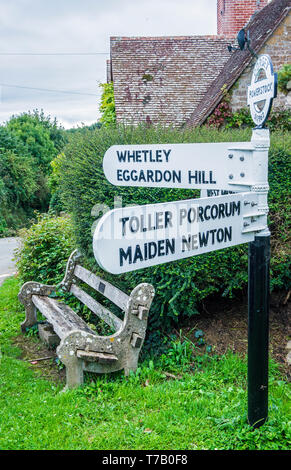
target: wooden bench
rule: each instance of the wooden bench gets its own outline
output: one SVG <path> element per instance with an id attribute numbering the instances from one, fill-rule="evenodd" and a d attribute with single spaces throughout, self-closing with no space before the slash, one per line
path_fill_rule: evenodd
<path id="1" fill-rule="evenodd" d="M 124 369 L 126 376 L 131 371 L 135 371 L 137 367 L 139 354 L 145 337 L 149 310 L 155 294 L 152 285 L 143 283 L 134 288 L 129 296 L 116 287 L 87 270 L 78 263 L 80 256 L 76 249 L 71 255 L 68 261 L 65 276 L 62 282 L 56 286 L 45 285 L 35 282 L 28 282 L 23 285 L 18 296 L 19 300 L 25 306 L 26 317 L 21 326 L 23 331 L 37 323 L 37 311 L 41 312 L 60 339 L 60 343 L 56 350 L 59 358 L 66 367 L 66 388 L 75 387 L 83 383 L 83 372 L 87 371 L 99 373 L 108 373 Z M 114 334 L 107 336 L 100 336 L 66 304 L 51 296 L 57 289 L 61 289 L 72 294 L 95 314 L 113 328 Z M 118 306 L 124 313 L 123 321 L 79 287 L 78 282 L 82 281 Z"/>

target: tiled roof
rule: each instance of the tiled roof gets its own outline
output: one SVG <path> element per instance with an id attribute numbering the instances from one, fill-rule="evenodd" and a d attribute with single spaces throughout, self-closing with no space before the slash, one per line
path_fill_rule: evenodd
<path id="1" fill-rule="evenodd" d="M 121 122 L 125 120 L 134 124 L 145 120 L 167 124 L 182 125 L 191 114 L 194 108 L 198 105 L 214 78 L 218 76 L 229 58 L 227 47 L 230 39 L 223 36 L 181 36 L 177 37 L 111 37 L 111 60 L 115 97 L 117 121 Z"/>
<path id="2" fill-rule="evenodd" d="M 229 90 L 239 77 L 244 70 L 250 63 L 253 57 L 247 46 L 243 51 L 239 50 L 231 53 L 229 58 L 224 65 L 219 74 L 212 82 L 197 106 L 196 106 L 187 122 L 187 126 L 195 126 L 203 124 L 208 117 L 219 103 L 223 96 L 222 88 Z M 258 53 L 262 47 L 290 11 L 291 5 L 291 0 L 274 0 L 264 8 L 252 16 L 245 30 L 250 32 L 251 45 L 250 45 L 254 52 Z"/>

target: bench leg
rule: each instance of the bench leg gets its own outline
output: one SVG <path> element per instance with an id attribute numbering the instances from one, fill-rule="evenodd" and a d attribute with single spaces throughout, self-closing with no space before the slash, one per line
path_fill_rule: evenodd
<path id="1" fill-rule="evenodd" d="M 136 372 L 138 365 L 138 354 L 132 352 L 128 354 L 125 366 L 124 367 L 124 372 L 125 376 L 127 376 L 131 373 L 129 372 Z"/>
<path id="2" fill-rule="evenodd" d="M 21 324 L 21 328 L 22 332 L 26 332 L 26 328 L 28 328 L 36 324 L 37 322 L 37 310 L 33 303 L 29 303 L 31 304 L 26 305 L 25 312 L 26 312 L 26 316 L 25 321 Z"/>
<path id="3" fill-rule="evenodd" d="M 76 358 L 72 358 L 66 365 L 66 389 L 74 388 L 79 386 L 83 384 L 84 380 L 83 372 L 82 361 Z"/>

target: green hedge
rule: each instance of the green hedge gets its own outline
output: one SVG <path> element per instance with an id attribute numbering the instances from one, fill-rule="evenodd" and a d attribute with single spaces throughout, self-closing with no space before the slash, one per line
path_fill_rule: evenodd
<path id="1" fill-rule="evenodd" d="M 169 143 L 240 141 L 249 141 L 251 137 L 251 129 L 221 131 L 204 128 L 185 130 L 140 127 L 136 128 L 122 127 L 102 128 L 94 131 L 74 135 L 65 150 L 61 163 L 60 189 L 64 206 L 71 213 L 77 245 L 84 254 L 90 267 L 128 292 L 139 282 L 151 282 L 157 291 L 150 317 L 150 327 L 157 329 L 162 325 L 166 326 L 181 317 L 189 317 L 196 313 L 200 302 L 211 294 L 218 294 L 229 298 L 246 287 L 247 279 L 247 244 L 230 248 L 117 276 L 102 272 L 93 257 L 92 244 L 92 225 L 96 216 L 90 215 L 95 204 L 104 204 L 113 209 L 114 197 L 122 197 L 122 205 L 162 202 L 199 197 L 199 192 L 191 190 L 161 189 L 126 187 L 115 187 L 106 181 L 102 167 L 102 160 L 107 149 L 114 144 Z M 270 162 L 270 193 L 269 197 L 270 213 L 270 226 L 272 234 L 271 288 L 285 288 L 290 282 L 290 268 L 288 252 L 288 198 L 290 198 L 290 154 L 290 135 L 281 133 L 273 133 L 271 137 Z"/>
<path id="2" fill-rule="evenodd" d="M 16 228 L 24 224 L 28 217 L 32 215 L 32 210 L 29 210 L 35 199 L 35 195 L 37 188 L 35 180 L 35 167 L 33 159 L 28 150 L 19 137 L 5 127 L 0 126 L 0 237 L 13 235 Z"/>
<path id="3" fill-rule="evenodd" d="M 66 263 L 70 255 L 75 248 L 73 229 L 69 216 L 55 217 L 45 214 L 38 216 L 38 221 L 28 229 L 23 229 L 19 232 L 22 242 L 16 253 L 18 274 L 22 283 L 30 281 L 34 281 L 52 285 L 59 283 L 63 278 L 65 273 Z"/>

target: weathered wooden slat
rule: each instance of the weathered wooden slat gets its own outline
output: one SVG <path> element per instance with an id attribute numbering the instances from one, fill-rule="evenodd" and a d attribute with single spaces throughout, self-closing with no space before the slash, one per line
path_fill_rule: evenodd
<path id="1" fill-rule="evenodd" d="M 104 321 L 111 327 L 117 331 L 123 326 L 123 321 L 116 316 L 105 307 L 95 300 L 88 294 L 79 287 L 73 284 L 71 287 L 70 292 L 91 310 L 95 314 Z"/>
<path id="2" fill-rule="evenodd" d="M 113 363 L 117 361 L 118 359 L 115 355 L 108 353 L 104 353 L 91 351 L 77 350 L 77 357 L 86 361 L 93 362 L 99 362 L 105 364 Z"/>
<path id="3" fill-rule="evenodd" d="M 62 302 L 59 302 L 55 299 L 44 296 L 32 295 L 32 301 L 35 306 L 45 317 L 48 321 L 52 325 L 55 332 L 61 339 L 69 332 L 76 329 L 90 333 L 95 335 L 96 333 L 88 327 L 84 320 L 79 317 L 71 308 Z"/>
<path id="4" fill-rule="evenodd" d="M 129 300 L 129 296 L 108 282 L 102 279 L 81 266 L 77 264 L 75 268 L 74 275 L 110 300 L 124 311 L 126 310 L 128 301 Z"/>

